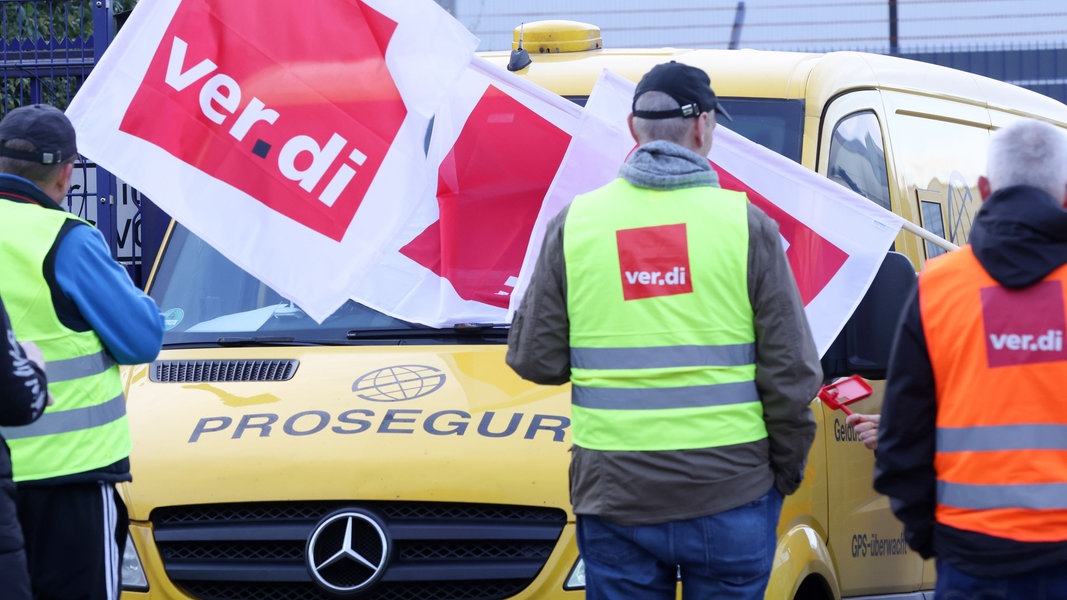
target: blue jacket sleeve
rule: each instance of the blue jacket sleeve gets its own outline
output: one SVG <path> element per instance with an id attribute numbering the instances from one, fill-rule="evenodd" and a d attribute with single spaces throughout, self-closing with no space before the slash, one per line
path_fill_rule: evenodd
<path id="1" fill-rule="evenodd" d="M 161 347 L 164 330 L 164 318 L 153 299 L 135 286 L 125 269 L 112 258 L 101 233 L 95 227 L 78 225 L 72 228 L 63 238 L 56 249 L 55 264 L 56 281 L 68 298 L 76 305 L 82 316 L 98 335 L 106 348 L 119 364 L 140 364 L 155 360 Z"/>
<path id="2" fill-rule="evenodd" d="M 886 388 L 879 427 L 874 480 L 875 489 L 889 497 L 892 511 L 904 524 L 905 539 L 912 548 L 926 559 L 934 555 L 933 536 L 936 502 L 936 472 L 934 466 L 936 447 L 936 392 L 934 374 L 926 342 L 916 289 L 906 304 L 891 351 Z"/>

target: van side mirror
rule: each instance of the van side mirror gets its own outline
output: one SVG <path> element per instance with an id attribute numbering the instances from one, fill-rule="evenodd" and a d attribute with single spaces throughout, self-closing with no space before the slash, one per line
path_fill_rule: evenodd
<path id="1" fill-rule="evenodd" d="M 917 285 L 916 273 L 909 259 L 903 254 L 891 251 L 887 253 L 870 287 L 841 332 L 821 359 L 825 379 L 830 379 L 856 374 L 871 380 L 885 380 L 890 350 L 904 304 Z"/>

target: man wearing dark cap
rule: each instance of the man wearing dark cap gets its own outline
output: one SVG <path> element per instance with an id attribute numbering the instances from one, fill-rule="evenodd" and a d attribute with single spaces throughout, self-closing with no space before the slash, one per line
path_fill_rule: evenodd
<path id="1" fill-rule="evenodd" d="M 522 377 L 541 384 L 572 383 L 572 452 L 570 487 L 580 552 L 585 566 L 587 599 L 674 599 L 679 575 L 684 598 L 763 598 L 773 559 L 783 497 L 798 488 L 816 428 L 808 405 L 822 383 L 819 358 L 774 221 L 739 193 L 722 190 L 707 158 L 718 114 L 728 119 L 704 71 L 675 61 L 655 66 L 637 85 L 629 125 L 638 146 L 609 185 L 578 197 L 550 222 L 533 277 L 511 327 L 507 363 Z"/>
<path id="2" fill-rule="evenodd" d="M 0 262 L 5 266 L 0 288 L 17 338 L 37 344 L 47 365 L 49 390 L 54 402 L 37 421 L 27 426 L 1 429 L 11 450 L 19 519 L 24 534 L 32 587 L 36 600 L 115 600 L 120 592 L 120 565 L 127 534 L 126 510 L 115 489 L 116 483 L 129 480 L 130 437 L 118 364 L 138 364 L 153 360 L 161 348 L 164 320 L 155 302 L 135 286 L 122 266 L 114 261 L 100 231 L 59 207 L 69 188 L 77 153 L 75 130 L 64 114 L 52 106 L 34 105 L 13 109 L 0 122 Z"/>

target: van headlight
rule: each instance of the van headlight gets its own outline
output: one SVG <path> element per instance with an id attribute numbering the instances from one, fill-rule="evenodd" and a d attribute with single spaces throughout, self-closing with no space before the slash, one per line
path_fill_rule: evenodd
<path id="1" fill-rule="evenodd" d="M 586 579 L 584 562 L 580 557 L 573 567 L 564 585 L 564 591 L 583 590 L 586 586 Z M 677 578 L 680 583 L 681 580 L 681 573 L 679 565 L 678 570 Z"/>
<path id="2" fill-rule="evenodd" d="M 149 587 L 146 576 L 131 536 L 128 534 L 121 565 L 121 574 L 122 590 L 127 591 L 147 592 Z"/>
<path id="3" fill-rule="evenodd" d="M 564 585 L 564 590 L 570 591 L 584 589 L 586 584 L 584 561 L 580 558 L 579 558 L 572 569 Z"/>

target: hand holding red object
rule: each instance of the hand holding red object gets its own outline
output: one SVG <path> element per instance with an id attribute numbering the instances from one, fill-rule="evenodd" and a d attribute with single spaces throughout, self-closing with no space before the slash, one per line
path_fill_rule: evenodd
<path id="1" fill-rule="evenodd" d="M 867 414 L 855 413 L 846 417 L 846 425 L 853 428 L 860 441 L 869 449 L 876 450 L 877 446 L 877 437 L 880 420 L 880 414 Z"/>

